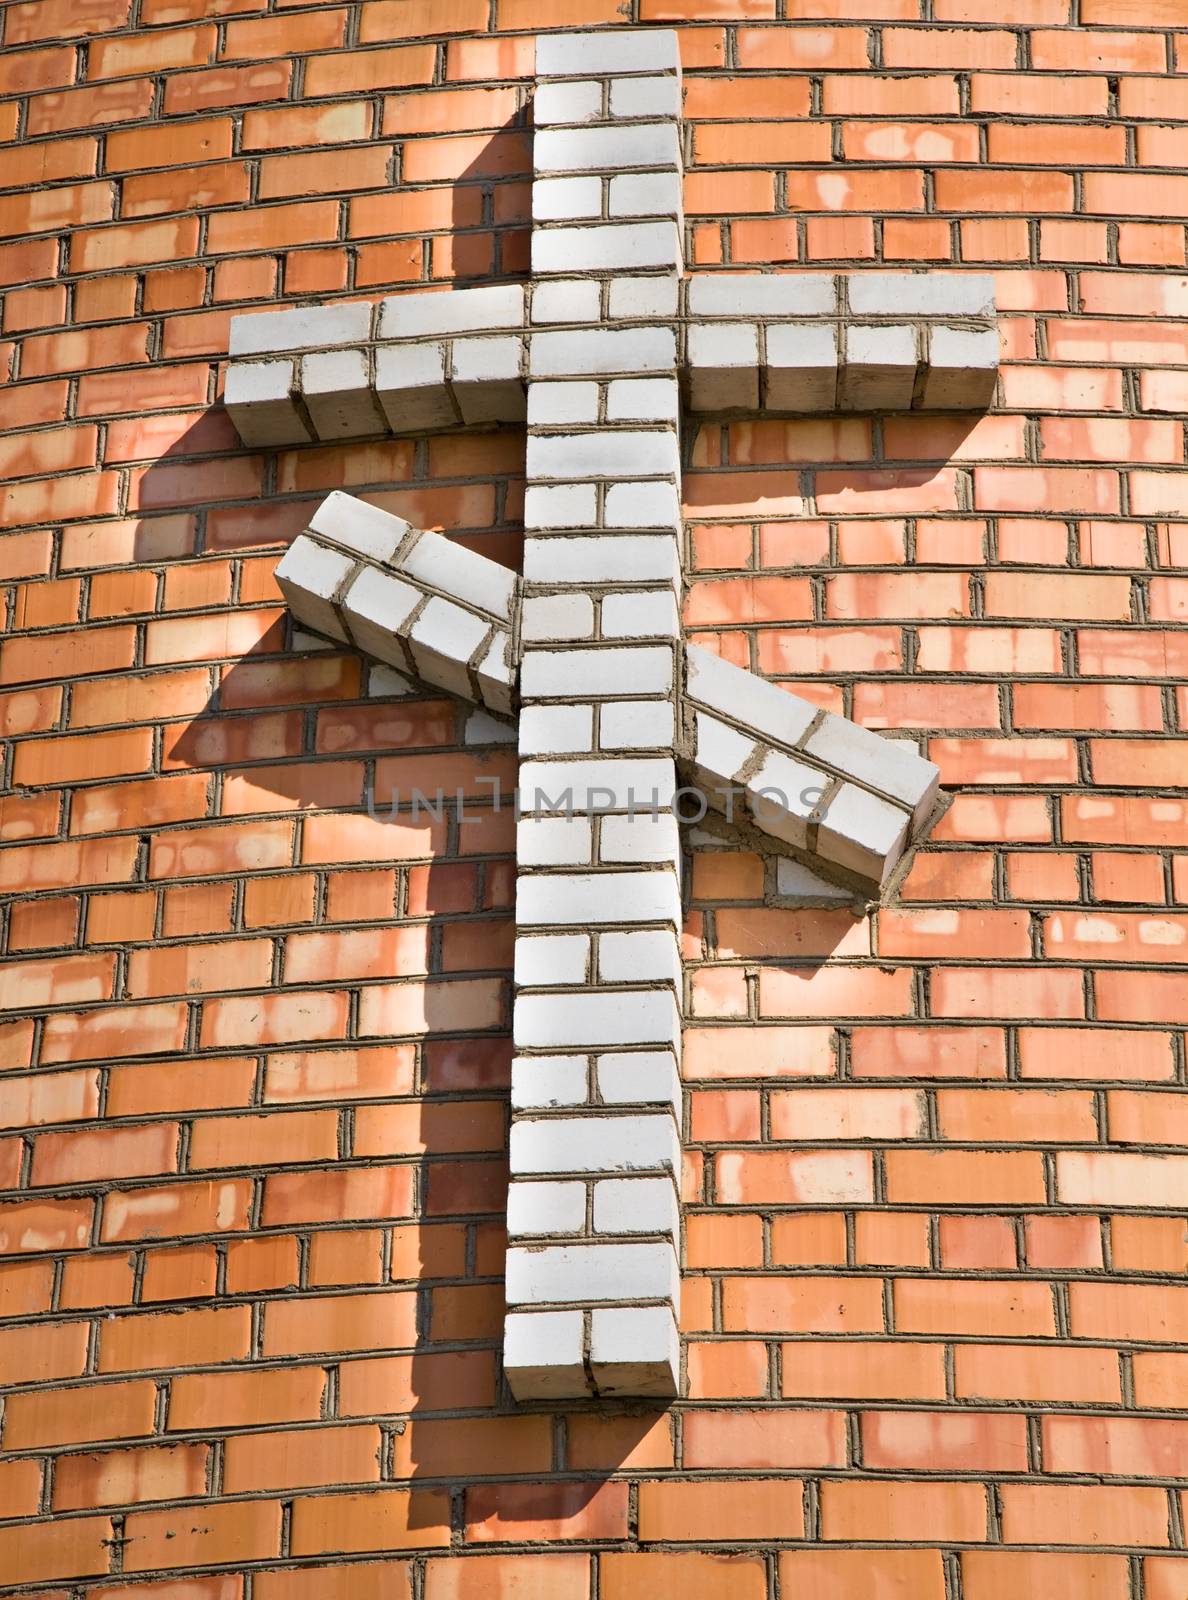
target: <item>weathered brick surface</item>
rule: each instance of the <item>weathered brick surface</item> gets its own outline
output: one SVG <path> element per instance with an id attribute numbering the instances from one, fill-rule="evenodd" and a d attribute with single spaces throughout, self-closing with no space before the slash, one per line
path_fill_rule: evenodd
<path id="1" fill-rule="evenodd" d="M 1184 943 L 1188 912 L 1188 533 L 1183 445 L 1188 15 L 1178 0 L 564 0 L 348 0 L 10 0 L 0 36 L 0 935 L 0 1593 L 176 1600 L 335 1598 L 731 1596 L 1181 1599 L 1188 1441 Z M 288 632 L 270 569 L 325 493 L 340 487 L 517 565 L 523 433 L 241 452 L 216 405 L 232 313 L 525 272 L 532 28 L 677 25 L 690 126 L 687 259 L 700 268 L 991 270 L 1005 337 L 999 406 L 975 427 L 933 417 L 709 423 L 687 429 L 691 631 L 700 643 L 870 727 L 912 729 L 955 799 L 892 905 L 870 919 L 796 902 L 797 882 L 732 837 L 694 848 L 684 938 L 691 1001 L 686 1053 L 685 1395 L 671 1412 L 517 1413 L 499 1383 L 513 832 L 510 814 L 372 821 L 359 807 L 364 785 L 459 789 L 480 803 L 495 765 L 466 751 L 463 712 L 437 695 L 394 696 L 357 656 L 307 649 Z"/>

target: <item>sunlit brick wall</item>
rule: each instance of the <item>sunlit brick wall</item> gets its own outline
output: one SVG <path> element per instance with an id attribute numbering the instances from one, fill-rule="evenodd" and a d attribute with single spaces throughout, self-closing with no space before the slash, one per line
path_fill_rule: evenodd
<path id="1" fill-rule="evenodd" d="M 0 1185 L 0 1591 L 81 1600 L 1183 1600 L 1188 1384 L 1184 1018 L 1188 1017 L 1188 479 L 1181 409 L 1188 405 L 1188 5 L 1182 0 L 11 0 L 0 8 L 0 752 Z M 782 897 L 776 867 L 723 838 L 694 848 L 687 932 L 686 1398 L 671 1408 L 515 1409 L 498 1376 L 513 867 L 511 814 L 373 821 L 364 792 L 443 787 L 481 798 L 496 768 L 461 748 L 458 706 L 430 697 L 393 698 L 357 656 L 295 647 L 270 572 L 319 496 L 342 486 L 515 565 L 524 439 L 508 432 L 248 455 L 216 403 L 234 311 L 525 272 L 533 28 L 634 22 L 680 24 L 689 124 L 689 258 L 699 269 L 972 265 L 996 272 L 1005 346 L 1000 405 L 980 422 L 928 418 L 715 424 L 687 431 L 691 626 L 701 642 L 871 726 L 918 729 L 954 801 L 895 902 L 866 919 Z"/>

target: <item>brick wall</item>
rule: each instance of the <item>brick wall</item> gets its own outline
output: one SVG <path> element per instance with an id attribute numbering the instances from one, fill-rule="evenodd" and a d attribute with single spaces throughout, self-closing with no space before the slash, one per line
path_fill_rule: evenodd
<path id="1" fill-rule="evenodd" d="M 1188 8 L 1180 1 L 974 0 L 41 0 L 0 7 L 0 621 L 0 875 L 5 965 L 0 971 L 0 1589 L 62 1600 L 671 1600 L 1003 1600 L 1182 1600 L 1188 1390 L 1183 1019 L 1188 1011 L 1188 548 L 1185 462 Z M 246 455 L 216 404 L 229 318 L 238 309 L 524 271 L 531 28 L 631 21 L 681 24 L 690 130 L 690 256 L 700 265 L 978 264 L 996 271 L 1006 347 L 1001 406 L 975 425 L 928 418 L 710 425 L 689 436 L 690 624 L 701 642 L 871 726 L 919 729 L 955 800 L 894 904 L 866 918 L 781 897 L 776 867 L 723 838 L 695 846 L 688 923 L 687 1399 L 672 1408 L 515 1409 L 498 1387 L 512 875 L 510 818 L 372 821 L 364 785 L 485 790 L 446 700 L 393 698 L 358 657 L 293 646 L 270 571 L 320 495 L 342 486 L 515 564 L 524 439 L 496 434 Z"/>

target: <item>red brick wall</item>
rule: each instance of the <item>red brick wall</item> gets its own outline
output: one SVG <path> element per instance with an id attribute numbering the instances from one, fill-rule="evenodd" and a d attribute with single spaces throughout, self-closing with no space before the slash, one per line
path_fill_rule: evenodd
<path id="1" fill-rule="evenodd" d="M 8 1 L 0 57 L 0 620 L 0 891 L 6 899 L 0 1033 L 0 1588 L 66 1600 L 637 1600 L 962 1600 L 1181 1600 L 1188 1399 L 1184 1038 L 1188 998 L 1188 602 L 1185 464 L 1188 9 L 1182 1 L 1016 0 L 72 0 Z M 215 404 L 229 318 L 237 309 L 523 270 L 531 27 L 627 21 L 684 24 L 692 257 L 701 265 L 977 264 L 996 271 L 1006 347 L 1002 408 L 974 425 L 927 418 L 706 426 L 691 442 L 692 626 L 725 653 L 873 726 L 920 728 L 955 800 L 896 903 L 867 920 L 773 903 L 774 867 L 733 847 L 696 853 L 689 920 L 688 1399 L 670 1409 L 517 1413 L 497 1388 L 512 865 L 508 821 L 381 826 L 360 813 L 365 782 L 475 786 L 450 703 L 367 699 L 365 662 L 291 649 L 270 569 L 321 493 L 343 484 L 515 562 L 522 440 L 511 434 L 246 455 Z"/>

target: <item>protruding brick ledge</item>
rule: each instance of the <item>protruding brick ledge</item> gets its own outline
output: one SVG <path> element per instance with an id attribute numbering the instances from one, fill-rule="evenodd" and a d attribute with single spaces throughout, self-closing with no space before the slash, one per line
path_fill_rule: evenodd
<path id="1" fill-rule="evenodd" d="M 662 279 L 619 279 L 613 319 L 623 330 L 601 328 L 599 281 L 592 271 L 581 283 L 513 285 L 392 296 L 374 305 L 359 303 L 247 315 L 234 318 L 224 403 L 245 445 L 271 447 L 525 420 L 530 383 L 559 374 L 678 372 L 687 409 L 697 413 L 819 414 L 837 412 L 983 409 L 993 398 L 1000 360 L 992 278 L 977 274 L 706 274 L 672 287 L 666 304 Z M 551 261 L 539 270 L 565 270 Z"/>

